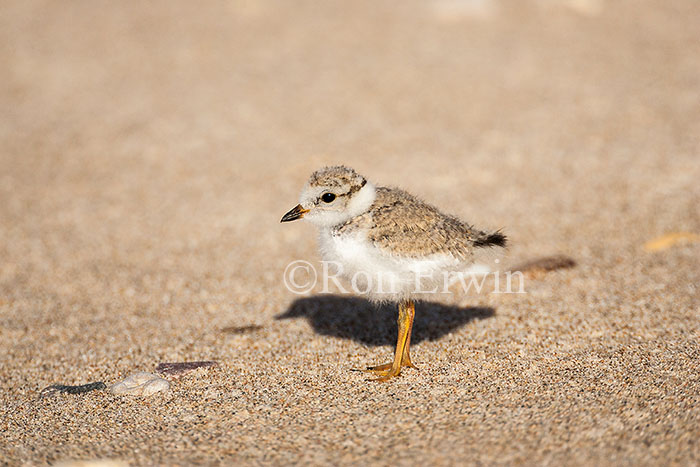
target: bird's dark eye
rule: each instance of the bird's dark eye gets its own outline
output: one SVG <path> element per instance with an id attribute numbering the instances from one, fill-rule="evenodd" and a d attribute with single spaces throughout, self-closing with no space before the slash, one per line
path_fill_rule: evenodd
<path id="1" fill-rule="evenodd" d="M 336 197 L 336 195 L 332 193 L 324 193 L 321 198 L 325 203 L 330 203 L 334 201 Z"/>

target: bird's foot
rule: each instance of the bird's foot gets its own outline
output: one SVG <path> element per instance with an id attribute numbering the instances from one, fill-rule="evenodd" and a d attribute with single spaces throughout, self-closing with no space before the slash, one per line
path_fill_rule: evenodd
<path id="1" fill-rule="evenodd" d="M 366 369 L 361 371 L 378 373 L 382 373 L 389 369 L 393 367 L 393 362 L 381 365 L 367 367 Z M 400 367 L 403 368 L 411 368 L 418 369 L 418 367 L 413 364 L 409 359 L 402 361 Z"/>
<path id="2" fill-rule="evenodd" d="M 392 368 L 393 363 L 389 363 L 380 365 L 375 366 L 371 366 L 361 371 L 367 372 L 378 373 L 378 374 L 387 373 L 388 370 Z"/>
<path id="3" fill-rule="evenodd" d="M 399 365 L 395 365 L 394 362 L 375 366 L 371 366 L 361 371 L 373 373 L 380 377 L 372 380 L 372 381 L 385 382 L 392 378 L 400 375 L 401 369 L 406 367 L 413 368 L 418 368 L 413 364 L 409 361 L 403 362 Z"/>
<path id="4" fill-rule="evenodd" d="M 401 365 L 395 365 L 391 363 L 370 367 L 363 371 L 372 373 L 376 374 L 379 378 L 371 379 L 371 381 L 380 382 L 385 382 L 391 379 L 400 375 L 401 369 Z"/>

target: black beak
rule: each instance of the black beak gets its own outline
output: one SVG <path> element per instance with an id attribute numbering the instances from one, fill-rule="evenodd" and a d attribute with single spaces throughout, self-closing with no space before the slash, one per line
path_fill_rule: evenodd
<path id="1" fill-rule="evenodd" d="M 304 214 L 308 212 L 308 210 L 301 208 L 303 207 L 299 204 L 292 209 L 288 212 L 282 217 L 281 222 L 287 222 L 302 218 Z"/>

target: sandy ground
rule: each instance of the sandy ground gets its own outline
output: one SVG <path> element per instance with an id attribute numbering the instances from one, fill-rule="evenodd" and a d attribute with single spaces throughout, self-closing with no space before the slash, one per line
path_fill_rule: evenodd
<path id="1" fill-rule="evenodd" d="M 697 465 L 700 460 L 700 243 L 687 242 L 654 252 L 644 251 L 644 243 L 668 232 L 700 232 L 700 3 L 693 1 L 545 1 L 437 0 L 414 3 L 366 2 L 171 1 L 141 2 L 4 0 L 0 20 L 0 464 L 40 464 L 79 459 L 112 459 L 134 464 L 477 464 Z M 319 261 L 312 225 L 279 223 L 312 170 L 334 162 L 348 164 L 378 183 L 399 185 L 479 226 L 504 229 L 512 241 L 508 265 L 551 254 L 571 255 L 578 266 L 526 279 L 526 294 L 456 293 L 419 306 L 412 354 L 419 367 L 386 384 L 371 383 L 352 369 L 388 360 L 395 340 L 395 312 L 346 295 L 293 295 L 283 285 L 282 274 L 290 260 Z M 216 359 L 221 365 L 182 377 L 166 392 L 146 398 L 112 395 L 106 391 L 38 398 L 39 390 L 51 384 L 113 383 L 137 370 L 153 371 L 159 362 Z"/>

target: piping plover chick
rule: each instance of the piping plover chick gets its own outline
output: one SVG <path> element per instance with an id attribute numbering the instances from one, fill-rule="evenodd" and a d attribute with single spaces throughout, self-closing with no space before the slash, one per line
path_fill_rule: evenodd
<path id="1" fill-rule="evenodd" d="M 292 221 L 303 217 L 319 227 L 320 250 L 324 261 L 337 266 L 337 275 L 350 279 L 356 292 L 367 295 L 372 301 L 390 301 L 398 303 L 398 336 L 393 363 L 369 367 L 365 370 L 379 375 L 377 381 L 386 381 L 400 374 L 402 367 L 413 367 L 409 352 L 411 333 L 415 312 L 414 299 L 422 294 L 438 291 L 451 273 L 467 271 L 472 265 L 477 251 L 494 247 L 506 247 L 506 238 L 501 232 L 485 232 L 442 212 L 399 188 L 376 186 L 352 169 L 342 166 L 322 168 L 313 173 L 302 191 L 299 204 L 284 215 L 280 222 Z"/>

